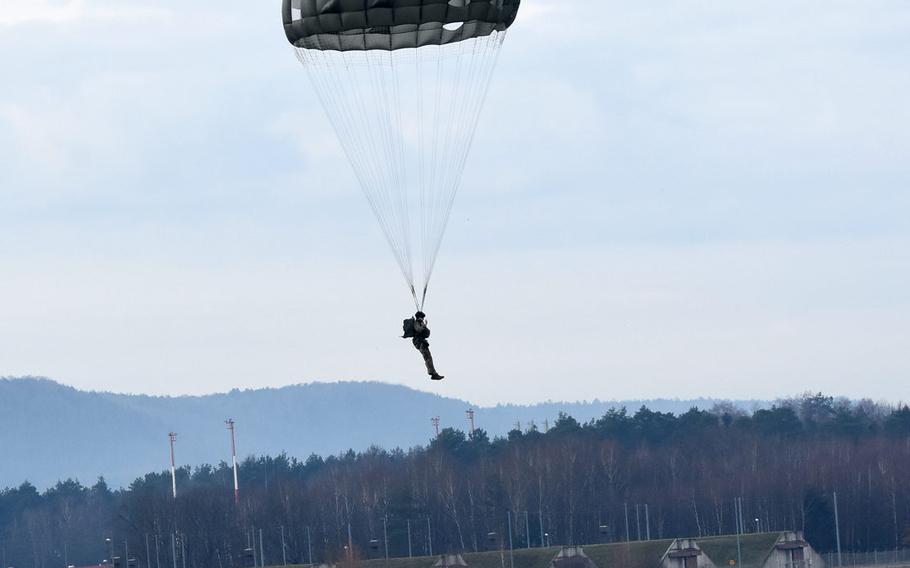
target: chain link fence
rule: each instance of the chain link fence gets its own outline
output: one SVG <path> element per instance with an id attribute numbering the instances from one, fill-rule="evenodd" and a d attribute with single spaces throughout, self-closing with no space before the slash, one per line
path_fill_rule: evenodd
<path id="1" fill-rule="evenodd" d="M 910 567 L 910 548 L 904 548 L 891 550 L 851 553 L 844 552 L 839 555 L 835 552 L 822 554 L 826 568 L 836 568 L 840 566 L 848 567 L 885 566 L 906 566 Z"/>

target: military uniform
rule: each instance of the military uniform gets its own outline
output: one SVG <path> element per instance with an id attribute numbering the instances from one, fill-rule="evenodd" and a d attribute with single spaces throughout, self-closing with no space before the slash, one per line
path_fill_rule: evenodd
<path id="1" fill-rule="evenodd" d="M 438 373 L 435 368 L 432 356 L 427 339 L 430 335 L 430 331 L 426 324 L 425 320 L 415 320 L 414 325 L 414 329 L 415 333 L 412 339 L 413 344 L 423 357 L 426 365 L 428 374 L 434 379 L 437 380 L 442 378 Z"/>

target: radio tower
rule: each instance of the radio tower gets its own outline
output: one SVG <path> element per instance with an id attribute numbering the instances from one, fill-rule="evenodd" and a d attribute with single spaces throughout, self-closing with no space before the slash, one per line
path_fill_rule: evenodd
<path id="1" fill-rule="evenodd" d="M 238 473 L 237 459 L 236 454 L 235 431 L 235 423 L 233 419 L 227 419 L 225 423 L 231 435 L 232 462 L 233 468 L 234 496 L 236 505 L 239 505 L 239 496 Z"/>
<path id="2" fill-rule="evenodd" d="M 466 412 L 467 417 L 469 421 L 470 427 L 470 434 L 473 434 L 475 430 L 474 419 L 475 411 L 472 409 L 468 409 Z"/>
<path id="3" fill-rule="evenodd" d="M 170 452 L 171 465 L 172 483 L 172 495 L 175 500 L 177 495 L 176 482 L 175 452 L 174 447 L 177 437 L 177 433 L 173 432 L 169 432 Z"/>
<path id="4" fill-rule="evenodd" d="M 431 421 L 435 429 L 435 434 L 438 439 L 439 433 L 440 418 L 438 416 L 436 417 L 431 418 Z"/>

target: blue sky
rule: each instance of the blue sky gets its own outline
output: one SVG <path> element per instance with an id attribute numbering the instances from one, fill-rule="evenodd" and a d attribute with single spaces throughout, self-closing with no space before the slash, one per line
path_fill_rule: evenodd
<path id="1" fill-rule="evenodd" d="M 195 393 L 319 380 L 372 379 L 399 383 L 488 404 L 502 401 L 673 396 L 774 397 L 810 390 L 888 400 L 910 400 L 910 107 L 910 6 L 904 1 L 644 2 L 525 0 L 504 47 L 437 269 L 429 311 L 439 367 L 450 379 L 439 385 L 426 382 L 418 354 L 395 335 L 410 306 L 400 275 L 321 108 L 280 27 L 278 3 L 229 1 L 212 4 L 118 0 L 0 0 L 0 375 L 42 374 L 82 388 L 151 393 Z"/>

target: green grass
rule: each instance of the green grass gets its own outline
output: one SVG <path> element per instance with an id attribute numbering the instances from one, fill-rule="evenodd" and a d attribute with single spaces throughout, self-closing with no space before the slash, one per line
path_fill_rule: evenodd
<path id="1" fill-rule="evenodd" d="M 671 539 L 600 545 L 595 545 L 583 547 L 584 551 L 599 568 L 656 568 L 659 564 L 662 556 L 672 543 Z"/>
<path id="2" fill-rule="evenodd" d="M 672 543 L 673 539 L 582 546 L 583 550 L 598 568 L 657 568 L 663 555 Z M 741 539 L 743 567 L 761 566 L 777 539 L 778 533 L 743 535 Z M 696 539 L 705 554 L 711 558 L 719 568 L 726 568 L 728 561 L 737 559 L 736 537 L 709 537 Z M 562 547 L 514 549 L 514 568 L 546 568 Z M 499 551 L 462 554 L 469 568 L 510 568 L 510 557 L 507 549 L 502 555 Z M 389 558 L 388 568 L 432 568 L 439 556 L 425 557 Z M 357 568 L 386 568 L 386 559 L 360 560 Z M 293 568 L 306 568 L 304 565 Z"/>

